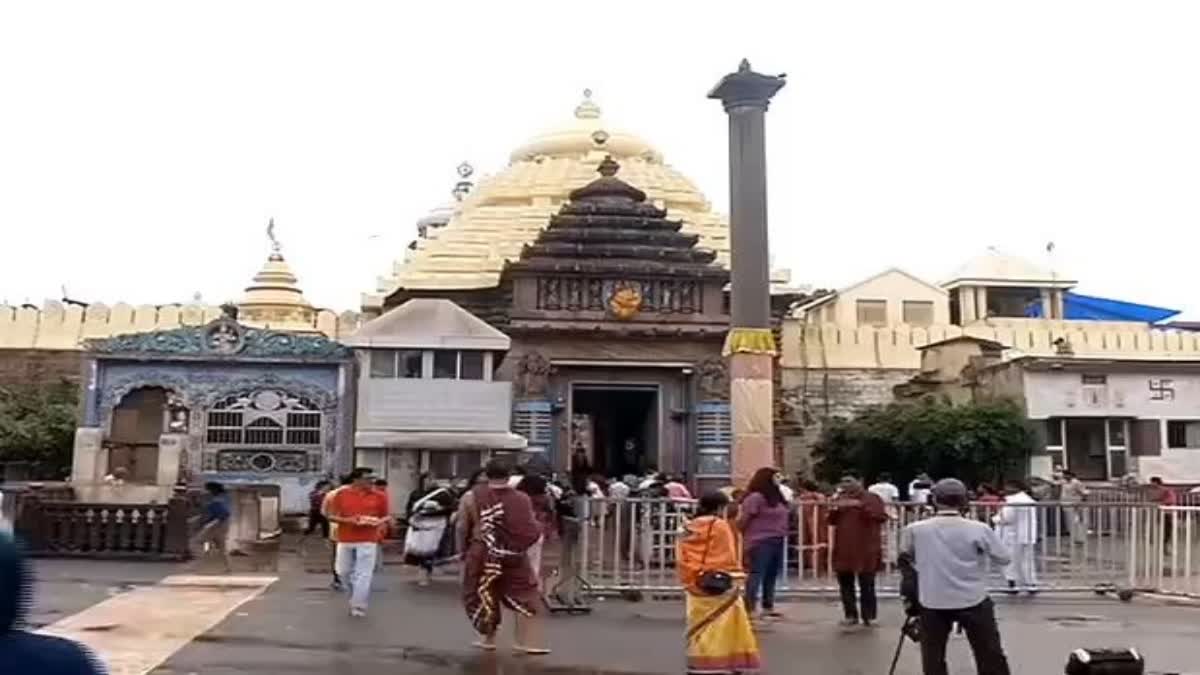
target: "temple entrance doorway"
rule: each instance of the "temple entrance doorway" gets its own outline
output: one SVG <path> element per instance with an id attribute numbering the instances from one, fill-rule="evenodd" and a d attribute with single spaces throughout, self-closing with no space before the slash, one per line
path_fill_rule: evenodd
<path id="1" fill-rule="evenodd" d="M 659 445 L 659 388 L 655 385 L 585 385 L 577 384 L 572 386 L 571 436 L 572 456 L 585 455 L 596 472 L 610 478 L 628 474 L 641 475 L 648 467 L 658 467 Z"/>
<path id="2" fill-rule="evenodd" d="M 144 387 L 129 392 L 113 410 L 108 442 L 110 447 L 108 473 L 116 476 L 120 468 L 128 482 L 155 484 L 158 470 L 159 441 L 167 422 L 169 391 L 158 387 Z"/>

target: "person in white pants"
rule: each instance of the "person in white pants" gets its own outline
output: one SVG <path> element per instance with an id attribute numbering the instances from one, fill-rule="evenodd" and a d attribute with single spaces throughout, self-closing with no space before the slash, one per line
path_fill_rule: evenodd
<path id="1" fill-rule="evenodd" d="M 389 511 L 387 495 L 375 488 L 370 470 L 359 468 L 352 472 L 353 483 L 347 488 L 339 491 L 333 498 L 329 508 L 331 521 L 337 523 L 335 566 L 337 573 L 350 592 L 350 616 L 361 617 L 366 615 L 370 589 L 383 530 Z"/>
<path id="2" fill-rule="evenodd" d="M 1037 582 L 1035 551 L 1038 537 L 1038 525 L 1037 502 L 1027 493 L 1025 485 L 1019 481 L 1008 481 L 1005 485 L 1005 505 L 994 518 L 1001 540 L 1012 552 L 1011 561 L 1005 569 L 1004 574 L 1010 588 L 1015 592 L 1020 591 L 1037 592 Z"/>

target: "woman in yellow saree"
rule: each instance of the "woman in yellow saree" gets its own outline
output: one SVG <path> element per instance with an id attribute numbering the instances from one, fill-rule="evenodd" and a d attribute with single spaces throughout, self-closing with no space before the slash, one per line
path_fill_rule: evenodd
<path id="1" fill-rule="evenodd" d="M 761 663 L 758 645 L 742 597 L 741 553 L 734 530 L 723 515 L 730 502 L 725 495 L 715 492 L 704 495 L 699 502 L 697 514 L 686 525 L 686 533 L 679 541 L 677 558 L 678 574 L 686 592 L 687 638 L 687 672 L 693 674 L 742 673 L 760 670 Z M 705 572 L 729 574 L 733 581 L 729 589 L 716 595 L 702 588 L 701 578 Z"/>

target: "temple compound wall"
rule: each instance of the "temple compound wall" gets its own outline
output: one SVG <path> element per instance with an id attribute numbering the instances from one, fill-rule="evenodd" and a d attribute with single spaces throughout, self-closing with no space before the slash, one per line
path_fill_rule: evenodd
<path id="1" fill-rule="evenodd" d="M 53 384 L 63 382 L 80 383 L 82 375 L 83 353 L 77 349 L 65 350 L 23 349 L 0 349 L 0 387 L 34 384 Z"/>
<path id="2" fill-rule="evenodd" d="M 48 301 L 40 308 L 31 305 L 13 306 L 0 304 L 0 349 L 81 350 L 83 340 L 111 337 L 117 335 L 204 325 L 222 316 L 223 311 L 219 306 L 201 304 L 145 305 L 136 306 L 120 303 L 110 306 L 100 303 L 86 305 Z M 336 313 L 330 310 L 316 310 L 310 323 L 300 326 L 268 326 L 245 315 L 239 319 L 245 325 L 318 332 L 332 339 L 345 338 L 357 328 L 361 320 L 356 312 Z"/>

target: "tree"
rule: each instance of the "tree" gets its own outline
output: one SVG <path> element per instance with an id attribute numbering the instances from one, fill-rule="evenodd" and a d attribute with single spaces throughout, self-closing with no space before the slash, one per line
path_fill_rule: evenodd
<path id="1" fill-rule="evenodd" d="M 77 388 L 68 381 L 54 384 L 24 385 L 0 387 L 0 462 L 28 462 L 35 465 L 35 470 L 45 478 L 52 479 L 62 478 L 69 473 L 76 424 Z"/>
<path id="2" fill-rule="evenodd" d="M 824 480 L 835 481 L 848 470 L 870 478 L 887 471 L 899 479 L 909 479 L 924 470 L 934 477 L 957 477 L 972 486 L 980 482 L 996 483 L 1024 471 L 1022 464 L 1033 447 L 1034 434 L 1020 409 L 1009 400 L 955 406 L 940 400 L 928 399 L 915 403 L 896 403 L 868 410 L 852 420 L 838 419 L 827 425 L 814 449 L 817 476 Z"/>

